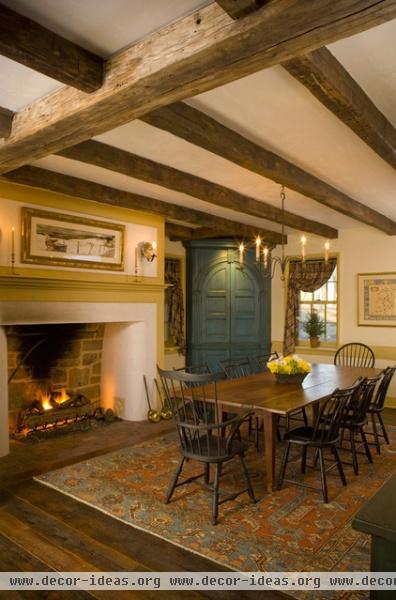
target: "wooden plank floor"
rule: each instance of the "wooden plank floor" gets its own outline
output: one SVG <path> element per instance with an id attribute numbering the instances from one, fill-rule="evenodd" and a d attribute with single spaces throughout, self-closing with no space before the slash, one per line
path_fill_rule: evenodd
<path id="1" fill-rule="evenodd" d="M 120 421 L 86 432 L 74 433 L 34 443 L 12 442 L 10 455 L 0 459 L 0 571 L 217 571 L 225 569 L 208 560 L 193 554 L 165 541 L 133 528 L 45 486 L 33 481 L 32 476 L 114 450 L 145 441 L 172 430 L 174 426 L 168 422 L 157 424 L 124 422 Z M 271 600 L 290 598 L 284 594 L 275 592 L 185 591 L 119 591 L 48 592 L 44 591 L 14 592 L 0 591 L 0 600 L 25 598 L 58 600 L 113 599 L 133 600 L 168 599 L 190 599 L 211 598 L 233 600 L 246 598 Z"/>
<path id="2" fill-rule="evenodd" d="M 172 429 L 172 424 L 165 422 L 158 424 L 124 422 L 120 421 L 88 432 L 75 433 L 35 443 L 13 442 L 10 454 L 0 459 L 0 571 L 208 571 L 225 570 L 216 564 L 139 530 L 135 529 L 47 487 L 33 481 L 32 476 L 94 456 L 151 439 Z M 160 598 L 185 599 L 211 598 L 233 600 L 246 598 L 272 600 L 291 597 L 277 592 L 209 592 L 114 591 L 48 592 L 43 591 L 15 592 L 0 592 L 0 600 L 24 598 L 59 600 L 119 599 L 121 592 L 123 600 Z M 396 410 L 386 410 L 385 422 L 396 424 Z"/>

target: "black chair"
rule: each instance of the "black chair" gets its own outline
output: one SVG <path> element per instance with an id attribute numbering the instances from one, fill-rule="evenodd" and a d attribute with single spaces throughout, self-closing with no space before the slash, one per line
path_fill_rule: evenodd
<path id="1" fill-rule="evenodd" d="M 328 494 L 326 472 L 337 466 L 342 483 L 346 486 L 346 481 L 341 461 L 337 449 L 340 439 L 340 427 L 345 411 L 346 404 L 361 383 L 359 379 L 352 387 L 340 390 L 336 389 L 331 396 L 321 403 L 317 420 L 314 426 L 304 426 L 293 429 L 285 434 L 286 447 L 281 464 L 278 487 L 280 490 L 285 481 L 298 485 L 320 491 L 319 489 L 295 480 L 286 480 L 285 475 L 292 443 L 302 448 L 301 474 L 306 472 L 307 456 L 307 449 L 313 448 L 319 459 L 321 479 L 321 486 L 324 502 L 328 504 Z M 335 461 L 326 469 L 324 455 L 326 449 L 331 451 Z"/>
<path id="2" fill-rule="evenodd" d="M 282 426 L 287 432 L 290 428 L 290 424 L 292 421 L 301 422 L 308 426 L 308 421 L 305 408 L 295 410 L 286 416 L 279 416 L 277 420 L 277 435 L 278 439 L 281 439 L 280 429 Z M 268 371 L 267 363 L 273 360 L 277 360 L 279 358 L 279 354 L 275 351 L 265 355 L 258 356 L 253 359 L 251 359 L 253 364 L 256 363 L 258 367 L 257 372 L 264 372 Z M 258 426 L 258 431 L 263 431 L 263 425 L 261 422 Z M 258 440 L 256 445 L 258 448 Z"/>
<path id="3" fill-rule="evenodd" d="M 219 362 L 222 369 L 225 373 L 228 379 L 234 379 L 250 375 L 254 373 L 250 360 L 246 357 L 243 358 L 226 360 L 220 360 Z"/>
<path id="4" fill-rule="evenodd" d="M 388 367 L 382 371 L 382 379 L 371 402 L 370 403 L 367 411 L 371 418 L 372 430 L 365 433 L 374 436 L 375 443 L 377 454 L 381 453 L 379 437 L 383 437 L 388 445 L 390 443 L 389 439 L 382 417 L 381 413 L 384 409 L 384 405 L 389 386 L 396 370 L 396 366 Z M 377 426 L 377 420 L 381 428 L 383 434 L 379 433 Z"/>
<path id="5" fill-rule="evenodd" d="M 271 361 L 279 358 L 279 354 L 275 351 L 272 351 L 267 354 L 261 355 L 254 357 L 248 357 L 251 364 L 252 370 L 255 372 L 265 372 L 268 370 L 267 363 Z"/>
<path id="6" fill-rule="evenodd" d="M 382 375 L 376 377 L 362 379 L 360 385 L 353 396 L 347 400 L 345 413 L 341 422 L 341 449 L 345 450 L 343 443 L 345 430 L 349 432 L 349 436 L 348 440 L 352 457 L 352 463 L 355 475 L 359 474 L 358 457 L 359 450 L 363 445 L 368 462 L 373 462 L 370 450 L 364 429 L 368 421 L 368 408 L 372 400 L 375 389 Z M 351 464 L 344 461 L 343 464 Z M 358 435 L 361 439 L 359 443 Z"/>
<path id="7" fill-rule="evenodd" d="M 247 491 L 253 502 L 256 502 L 248 471 L 244 460 L 244 454 L 247 449 L 247 444 L 238 439 L 239 429 L 247 415 L 235 416 L 224 422 L 217 418 L 220 410 L 217 397 L 217 382 L 225 378 L 224 373 L 194 375 L 178 371 L 164 371 L 158 367 L 158 372 L 165 390 L 168 404 L 171 409 L 179 438 L 181 457 L 179 464 L 169 484 L 165 502 L 169 503 L 176 488 L 203 477 L 205 486 L 213 491 L 212 504 L 212 525 L 217 523 L 219 505 L 234 498 Z M 223 464 L 236 457 L 239 458 L 246 483 L 246 488 L 232 494 L 221 492 L 226 497 L 220 500 L 219 482 L 222 472 Z M 190 460 L 195 460 L 204 464 L 204 472 L 179 482 L 184 463 Z M 210 464 L 215 466 L 214 485 L 210 485 Z M 214 410 L 206 410 L 210 404 L 214 405 Z"/>
<path id="8" fill-rule="evenodd" d="M 336 365 L 354 367 L 365 367 L 370 368 L 374 367 L 375 361 L 375 355 L 369 346 L 361 343 L 349 343 L 340 347 L 336 352 L 334 359 L 334 364 Z"/>

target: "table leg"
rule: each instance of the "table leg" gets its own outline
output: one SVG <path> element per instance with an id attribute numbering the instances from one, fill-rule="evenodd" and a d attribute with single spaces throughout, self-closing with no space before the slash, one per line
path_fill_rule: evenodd
<path id="1" fill-rule="evenodd" d="M 319 402 L 315 402 L 313 403 L 312 404 L 312 410 L 313 426 L 316 423 L 319 416 L 319 412 L 320 404 Z"/>
<path id="2" fill-rule="evenodd" d="M 275 476 L 275 457 L 276 435 L 276 415 L 269 411 L 263 411 L 264 438 L 265 444 L 265 460 L 266 474 L 267 492 L 273 492 L 273 484 Z"/>

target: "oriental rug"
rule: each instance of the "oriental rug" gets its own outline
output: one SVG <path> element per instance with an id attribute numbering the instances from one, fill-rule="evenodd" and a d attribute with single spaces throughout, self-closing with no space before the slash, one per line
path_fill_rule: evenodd
<path id="1" fill-rule="evenodd" d="M 372 450 L 374 464 L 368 464 L 364 456 L 359 457 L 360 473 L 355 477 L 351 467 L 345 466 L 348 485 L 343 487 L 335 470 L 328 475 L 330 503 L 324 504 L 320 493 L 286 483 L 283 489 L 270 494 L 265 491 L 263 458 L 253 446 L 246 455 L 258 503 L 253 505 L 246 494 L 220 506 L 219 524 L 211 526 L 211 492 L 193 483 L 178 488 L 170 504 L 164 505 L 163 500 L 171 476 L 179 460 L 178 444 L 172 435 L 97 457 L 39 476 L 36 480 L 126 523 L 214 561 L 225 567 L 240 571 L 369 571 L 370 537 L 351 529 L 351 520 L 356 512 L 396 470 L 396 431 L 388 428 L 391 433 L 391 446 L 383 445 L 380 457 Z M 241 477 L 239 461 L 228 463 L 221 481 L 222 489 L 235 490 L 245 487 Z M 293 593 L 300 598 L 369 598 L 364 592 L 321 592 L 317 591 Z M 303 480 L 320 488 L 319 472 L 309 469 Z M 184 468 L 184 477 L 203 471 L 200 467 L 190 462 Z M 289 464 L 288 476 L 299 477 L 299 462 L 297 458 Z"/>

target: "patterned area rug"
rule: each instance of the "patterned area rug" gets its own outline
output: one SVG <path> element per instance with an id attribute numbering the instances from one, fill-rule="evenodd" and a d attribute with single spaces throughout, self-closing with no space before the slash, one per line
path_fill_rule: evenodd
<path id="1" fill-rule="evenodd" d="M 330 504 L 323 504 L 321 494 L 286 483 L 284 489 L 270 494 L 265 492 L 262 456 L 252 447 L 248 453 L 247 460 L 258 502 L 251 505 L 247 493 L 221 506 L 218 525 L 214 527 L 210 524 L 211 493 L 194 483 L 177 489 L 171 503 L 165 506 L 163 499 L 170 478 L 179 458 L 178 447 L 173 435 L 104 455 L 45 474 L 36 480 L 129 524 L 210 559 L 224 566 L 241 571 L 369 571 L 369 537 L 351 529 L 351 519 L 355 513 L 379 488 L 396 469 L 396 431 L 391 432 L 392 446 L 383 446 L 380 457 L 373 451 L 374 464 L 367 464 L 364 456 L 360 457 L 360 476 L 353 476 L 352 467 L 344 466 L 349 486 L 343 487 L 335 470 L 328 475 Z M 239 461 L 228 463 L 221 484 L 224 489 L 235 490 L 241 487 L 241 475 Z M 319 472 L 310 469 L 304 481 L 320 488 Z M 339 592 L 337 596 L 325 592 L 322 597 L 352 598 L 367 598 L 366 593 L 343 594 Z M 289 463 L 288 476 L 299 477 L 299 460 Z M 196 464 L 189 463 L 184 470 L 185 477 L 198 472 Z M 313 596 L 306 592 L 297 595 L 302 598 L 319 597 L 317 590 Z"/>

